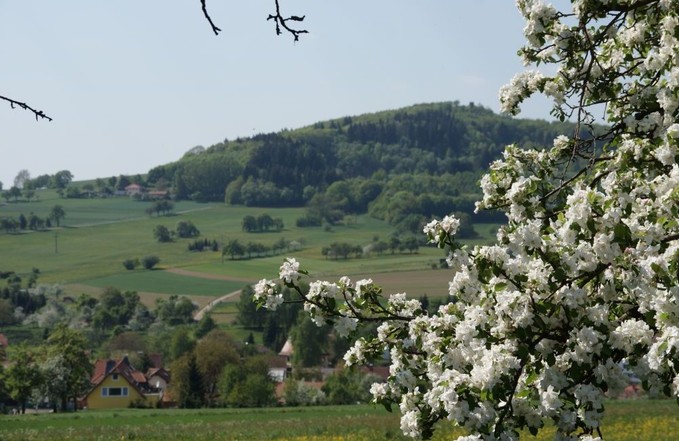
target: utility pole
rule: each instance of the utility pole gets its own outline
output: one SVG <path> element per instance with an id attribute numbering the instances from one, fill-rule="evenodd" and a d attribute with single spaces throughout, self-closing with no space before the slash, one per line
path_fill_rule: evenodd
<path id="1" fill-rule="evenodd" d="M 55 254 L 58 254 L 58 234 L 55 230 L 54 237 L 54 242 L 55 250 Z"/>

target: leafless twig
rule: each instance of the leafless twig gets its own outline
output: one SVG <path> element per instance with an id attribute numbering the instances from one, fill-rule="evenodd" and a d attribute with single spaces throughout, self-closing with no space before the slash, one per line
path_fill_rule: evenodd
<path id="1" fill-rule="evenodd" d="M 52 122 L 52 118 L 46 115 L 43 111 L 34 109 L 26 103 L 17 101 L 0 95 L 0 99 L 4 100 L 10 103 L 11 108 L 15 109 L 14 108 L 18 107 L 22 109 L 27 110 L 31 112 L 35 115 L 36 121 L 40 118 L 46 119 Z"/>
<path id="2" fill-rule="evenodd" d="M 274 20 L 276 28 L 277 35 L 281 35 L 283 29 L 293 35 L 295 41 L 299 41 L 299 35 L 308 33 L 308 30 L 298 29 L 294 29 L 288 26 L 287 22 L 289 21 L 302 22 L 305 18 L 305 16 L 297 16 L 293 15 L 285 19 L 281 14 L 280 10 L 279 1 L 275 0 L 276 11 L 276 15 L 270 14 L 266 20 Z"/>
<path id="3" fill-rule="evenodd" d="M 210 16 L 207 10 L 206 4 L 206 0 L 201 0 L 203 14 L 208 21 L 215 35 L 218 35 L 221 30 L 220 28 L 215 25 Z"/>

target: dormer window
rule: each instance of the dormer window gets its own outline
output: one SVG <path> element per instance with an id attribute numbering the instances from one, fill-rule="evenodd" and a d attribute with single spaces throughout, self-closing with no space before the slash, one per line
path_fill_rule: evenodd
<path id="1" fill-rule="evenodd" d="M 112 379 L 113 381 L 117 381 L 118 379 L 118 374 L 112 374 Z"/>

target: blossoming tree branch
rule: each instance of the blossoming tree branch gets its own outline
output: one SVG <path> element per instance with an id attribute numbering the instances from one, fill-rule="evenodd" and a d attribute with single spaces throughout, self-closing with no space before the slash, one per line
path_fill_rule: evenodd
<path id="1" fill-rule="evenodd" d="M 621 363 L 643 380 L 644 387 L 679 399 L 679 167 L 677 163 L 679 139 L 679 0 L 573 0 L 569 11 L 560 11 L 539 0 L 517 0 L 517 6 L 524 18 L 527 43 L 519 52 L 527 67 L 553 66 L 551 76 L 532 69 L 518 75 L 499 91 L 504 112 L 516 115 L 523 100 L 539 92 L 553 98 L 553 116 L 578 122 L 574 133 L 556 138 L 551 149 L 539 150 L 510 145 L 481 180 L 483 196 L 476 209 L 502 209 L 509 222 L 498 230 L 496 244 L 468 249 L 454 241 L 459 222 L 451 216 L 423 227 L 429 240 L 448 251 L 448 263 L 454 272 L 448 288 L 453 301 L 429 316 L 418 301 L 400 293 L 387 296 L 370 280 L 313 281 L 302 289 L 307 274 L 295 259 L 287 259 L 280 269 L 280 281 L 261 280 L 255 289 L 258 303 L 272 309 L 282 304 L 282 287 L 294 289 L 317 324 L 334 323 L 339 334 L 351 336 L 362 322 L 380 322 L 376 336 L 357 339 L 344 358 L 347 365 L 365 363 L 390 353 L 389 381 L 371 388 L 376 403 L 400 406 L 402 432 L 413 437 L 429 437 L 437 420 L 451 420 L 469 433 L 458 440 L 516 440 L 521 429 L 535 434 L 551 419 L 557 430 L 557 440 L 603 440 L 604 399 L 610 386 L 626 379 Z"/>

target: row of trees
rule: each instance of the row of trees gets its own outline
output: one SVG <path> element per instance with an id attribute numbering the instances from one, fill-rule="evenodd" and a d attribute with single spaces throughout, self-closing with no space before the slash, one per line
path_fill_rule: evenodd
<path id="1" fill-rule="evenodd" d="M 151 206 L 147 207 L 145 210 L 146 214 L 151 215 L 155 214 L 158 216 L 162 215 L 167 216 L 171 214 L 174 209 L 174 204 L 171 200 L 163 199 L 154 201 L 153 201 Z"/>
<path id="2" fill-rule="evenodd" d="M 157 225 L 154 229 L 154 238 L 159 242 L 171 242 L 175 236 L 182 238 L 192 238 L 200 235 L 200 230 L 189 220 L 181 220 L 176 225 L 175 230 L 172 231 L 163 225 Z"/>
<path id="3" fill-rule="evenodd" d="M 283 238 L 281 238 L 270 245 L 265 244 L 258 242 L 250 241 L 243 243 L 237 239 L 227 240 L 223 246 L 222 251 L 222 256 L 228 256 L 232 260 L 247 258 L 250 259 L 254 257 L 261 257 L 280 254 L 289 251 L 301 248 L 300 242 L 294 241 L 290 241 Z"/>
<path id="4" fill-rule="evenodd" d="M 32 212 L 26 217 L 22 212 L 17 219 L 10 217 L 4 217 L 0 218 L 0 229 L 4 230 L 8 233 L 12 233 L 25 230 L 38 231 L 48 228 L 52 228 L 52 222 L 54 222 L 58 228 L 62 220 L 66 215 L 65 211 L 61 205 L 54 205 L 46 218 L 41 218 Z"/>
<path id="5" fill-rule="evenodd" d="M 128 270 L 133 270 L 141 265 L 144 269 L 150 270 L 154 268 L 160 261 L 159 257 L 155 255 L 148 255 L 141 258 L 133 258 L 125 259 L 122 264 Z"/>
<path id="6" fill-rule="evenodd" d="M 25 201 L 28 202 L 38 197 L 34 189 L 21 189 L 18 187 L 14 186 L 9 189 L 1 193 L 3 198 L 9 203 L 10 202 L 18 203 L 20 198 Z"/>
<path id="7" fill-rule="evenodd" d="M 279 232 L 283 230 L 284 224 L 281 218 L 273 218 L 266 213 L 264 213 L 257 216 L 247 215 L 243 217 L 241 224 L 243 232 L 265 232 L 272 231 Z"/>
<path id="8" fill-rule="evenodd" d="M 28 170 L 22 169 L 17 174 L 13 182 L 14 184 L 12 188 L 23 190 L 34 190 L 43 188 L 64 189 L 72 182 L 74 176 L 69 170 L 61 170 L 53 175 L 45 174 L 32 179 Z M 0 190 L 2 190 L 2 185 L 0 182 Z"/>

